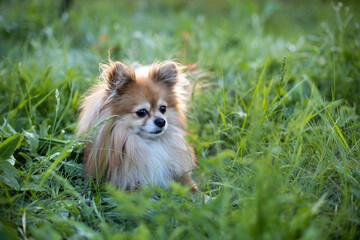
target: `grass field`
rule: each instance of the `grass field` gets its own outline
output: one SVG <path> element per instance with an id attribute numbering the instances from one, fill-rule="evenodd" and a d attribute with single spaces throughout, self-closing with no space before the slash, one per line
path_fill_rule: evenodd
<path id="1" fill-rule="evenodd" d="M 214 1 L 157 0 L 151 1 L 75 1 L 15 0 L 0 2 L 0 239 L 240 239 L 360 239 L 360 34 L 359 19 L 360 5 L 356 1 L 340 3 L 328 1 Z M 113 60 L 120 60 L 128 64 L 134 62 L 148 64 L 156 60 L 176 59 L 183 64 L 197 63 L 207 75 L 206 79 L 196 79 L 197 88 L 190 99 L 188 139 L 195 147 L 201 164 L 195 172 L 202 192 L 217 198 L 205 205 L 203 195 L 191 195 L 186 187 L 173 183 L 168 191 L 155 187 L 133 192 L 119 191 L 108 185 L 86 187 L 87 183 L 82 174 L 83 162 L 82 141 L 74 136 L 81 96 L 96 81 L 99 74 L 99 63 L 107 61 L 109 51 Z"/>

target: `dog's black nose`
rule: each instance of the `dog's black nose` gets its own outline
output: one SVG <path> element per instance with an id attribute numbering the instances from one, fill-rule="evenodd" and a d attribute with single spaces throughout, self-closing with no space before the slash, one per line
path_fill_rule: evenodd
<path id="1" fill-rule="evenodd" d="M 164 127 L 166 123 L 165 119 L 161 118 L 158 118 L 154 120 L 155 125 L 161 128 L 163 128 Z"/>

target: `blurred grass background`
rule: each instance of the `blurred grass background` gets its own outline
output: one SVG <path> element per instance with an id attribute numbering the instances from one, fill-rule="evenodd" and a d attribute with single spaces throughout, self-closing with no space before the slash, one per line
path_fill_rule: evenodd
<path id="1" fill-rule="evenodd" d="M 70 0 L 56 1 L 34 0 L 0 1 L 0 187 L 0 235 L 2 239 L 22 238 L 27 239 L 201 239 L 359 239 L 360 217 L 360 149 L 359 145 L 360 133 L 360 49 L 359 4 L 355 1 L 256 1 L 187 1 L 181 0 L 127 1 L 100 1 Z M 184 65 L 195 63 L 208 75 L 205 87 L 197 89 L 191 97 L 189 116 L 189 140 L 196 148 L 201 166 L 196 172 L 201 191 L 217 198 L 213 201 L 204 205 L 202 197 L 189 194 L 187 188 L 173 183 L 169 191 L 154 187 L 131 193 L 119 191 L 109 186 L 91 186 L 86 190 L 86 182 L 82 176 L 82 141 L 74 137 L 79 104 L 82 94 L 97 80 L 99 63 L 107 61 L 109 51 L 112 59 L 130 63 L 150 64 L 155 60 L 176 59 Z"/>

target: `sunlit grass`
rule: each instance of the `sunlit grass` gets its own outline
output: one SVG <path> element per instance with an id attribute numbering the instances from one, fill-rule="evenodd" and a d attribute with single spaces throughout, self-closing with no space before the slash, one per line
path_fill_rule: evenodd
<path id="1" fill-rule="evenodd" d="M 194 1 L 158 1 L 150 4 L 146 1 L 126 1 L 120 4 L 112 1 L 87 2 L 75 1 L 67 9 L 60 0 L 53 5 L 43 1 L 16 1 L 0 3 L 0 117 L 0 236 L 10 239 L 16 238 L 57 239 L 68 238 L 83 239 L 255 239 L 327 239 L 332 238 L 359 239 L 360 215 L 360 130 L 359 111 L 360 47 L 357 4 L 331 4 L 327 2 L 312 2 L 311 11 L 295 1 L 291 3 L 252 1 Z M 189 141 L 195 146 L 200 165 L 195 172 L 202 194 L 192 196 L 186 187 L 172 182 L 168 191 L 155 187 L 133 192 L 118 191 L 111 186 L 88 183 L 83 177 L 82 139 L 77 139 L 74 134 L 81 95 L 97 81 L 99 63 L 106 61 L 109 51 L 112 58 L 129 64 L 135 62 L 149 64 L 155 60 L 176 59 L 183 64 L 197 63 L 207 79 L 194 79 L 195 89 L 189 104 Z M 217 198 L 204 204 L 204 194 Z"/>

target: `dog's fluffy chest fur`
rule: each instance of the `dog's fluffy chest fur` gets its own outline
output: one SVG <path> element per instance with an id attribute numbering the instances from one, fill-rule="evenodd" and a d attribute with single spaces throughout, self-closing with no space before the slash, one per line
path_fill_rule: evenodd
<path id="1" fill-rule="evenodd" d="M 154 140 L 150 139 L 144 139 L 136 135 L 130 135 L 127 139 L 124 148 L 123 158 L 118 169 L 111 176 L 110 182 L 123 189 L 135 189 L 145 185 L 156 185 L 164 187 L 167 187 L 169 181 L 179 181 L 184 174 L 195 167 L 191 158 L 191 155 L 186 145 L 184 138 L 180 134 L 177 136 L 173 136 L 170 138 L 167 136 Z"/>

